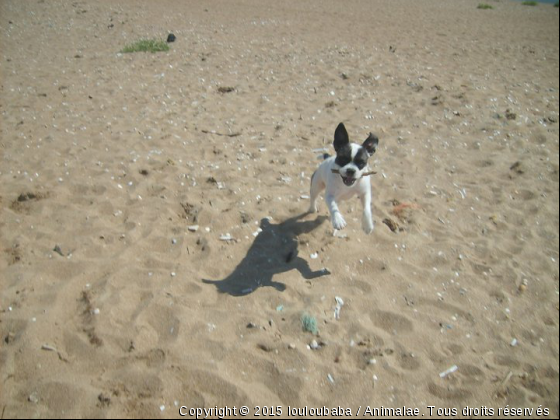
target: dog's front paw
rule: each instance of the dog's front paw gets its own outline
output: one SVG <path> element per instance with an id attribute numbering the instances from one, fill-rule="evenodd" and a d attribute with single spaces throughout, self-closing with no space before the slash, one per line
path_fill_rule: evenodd
<path id="1" fill-rule="evenodd" d="M 362 226 L 363 230 L 366 234 L 370 234 L 373 232 L 375 225 L 372 219 L 371 215 L 364 215 L 362 221 Z"/>
<path id="2" fill-rule="evenodd" d="M 337 230 L 341 230 L 345 228 L 346 226 L 346 222 L 342 216 L 339 212 L 337 212 L 333 214 L 332 219 L 332 224 L 334 229 Z"/>

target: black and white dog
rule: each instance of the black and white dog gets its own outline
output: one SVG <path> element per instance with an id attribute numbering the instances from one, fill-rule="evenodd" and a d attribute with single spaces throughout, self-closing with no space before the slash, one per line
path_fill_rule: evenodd
<path id="1" fill-rule="evenodd" d="M 379 139 L 371 133 L 362 145 L 350 142 L 345 126 L 341 123 L 336 129 L 333 146 L 336 152 L 336 156 L 326 158 L 312 176 L 310 198 L 311 196 L 310 212 L 317 213 L 317 201 L 319 193 L 326 188 L 326 194 L 325 199 L 330 212 L 332 225 L 335 230 L 341 230 L 346 226 L 346 222 L 340 212 L 337 203 L 358 195 L 363 205 L 362 228 L 367 235 L 375 229 L 371 211 L 371 186 L 369 176 L 362 176 L 369 171 L 368 160 L 375 152 L 379 143 Z"/>

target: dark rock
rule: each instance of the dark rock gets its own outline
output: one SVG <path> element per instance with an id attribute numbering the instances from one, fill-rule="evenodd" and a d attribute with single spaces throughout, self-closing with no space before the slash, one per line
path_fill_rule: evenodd
<path id="1" fill-rule="evenodd" d="M 383 223 L 387 225 L 392 232 L 397 233 L 399 230 L 399 226 L 397 223 L 392 220 L 388 218 L 387 218 L 383 220 Z"/>

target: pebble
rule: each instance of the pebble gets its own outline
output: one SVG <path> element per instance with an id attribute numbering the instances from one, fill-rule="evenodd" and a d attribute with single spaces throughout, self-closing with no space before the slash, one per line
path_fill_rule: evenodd
<path id="1" fill-rule="evenodd" d="M 34 404 L 37 404 L 39 401 L 38 395 L 35 393 L 29 394 L 28 401 Z"/>
<path id="2" fill-rule="evenodd" d="M 292 350 L 296 348 L 296 345 L 292 343 L 290 343 L 288 347 L 288 348 Z"/>
<path id="3" fill-rule="evenodd" d="M 55 252 L 64 257 L 64 255 L 59 245 L 56 245 L 53 250 Z"/>
<path id="4" fill-rule="evenodd" d="M 320 347 L 319 343 L 315 340 L 314 340 L 310 343 L 309 347 L 313 350 L 318 350 Z"/>
<path id="5" fill-rule="evenodd" d="M 189 226 L 188 229 L 191 232 L 197 232 L 199 228 L 199 225 L 191 225 L 193 226 Z"/>

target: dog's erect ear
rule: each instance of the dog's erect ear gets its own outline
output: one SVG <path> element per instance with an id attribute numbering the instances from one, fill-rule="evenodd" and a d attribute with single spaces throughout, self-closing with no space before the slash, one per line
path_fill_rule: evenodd
<path id="1" fill-rule="evenodd" d="M 379 141 L 378 137 L 371 133 L 370 133 L 369 137 L 365 140 L 362 146 L 363 147 L 364 147 L 370 156 L 374 154 L 375 153 L 379 143 Z"/>
<path id="2" fill-rule="evenodd" d="M 335 132 L 335 136 L 333 145 L 336 152 L 337 152 L 343 147 L 348 144 L 349 144 L 349 137 L 345 127 L 343 123 L 340 123 L 337 128 Z"/>

